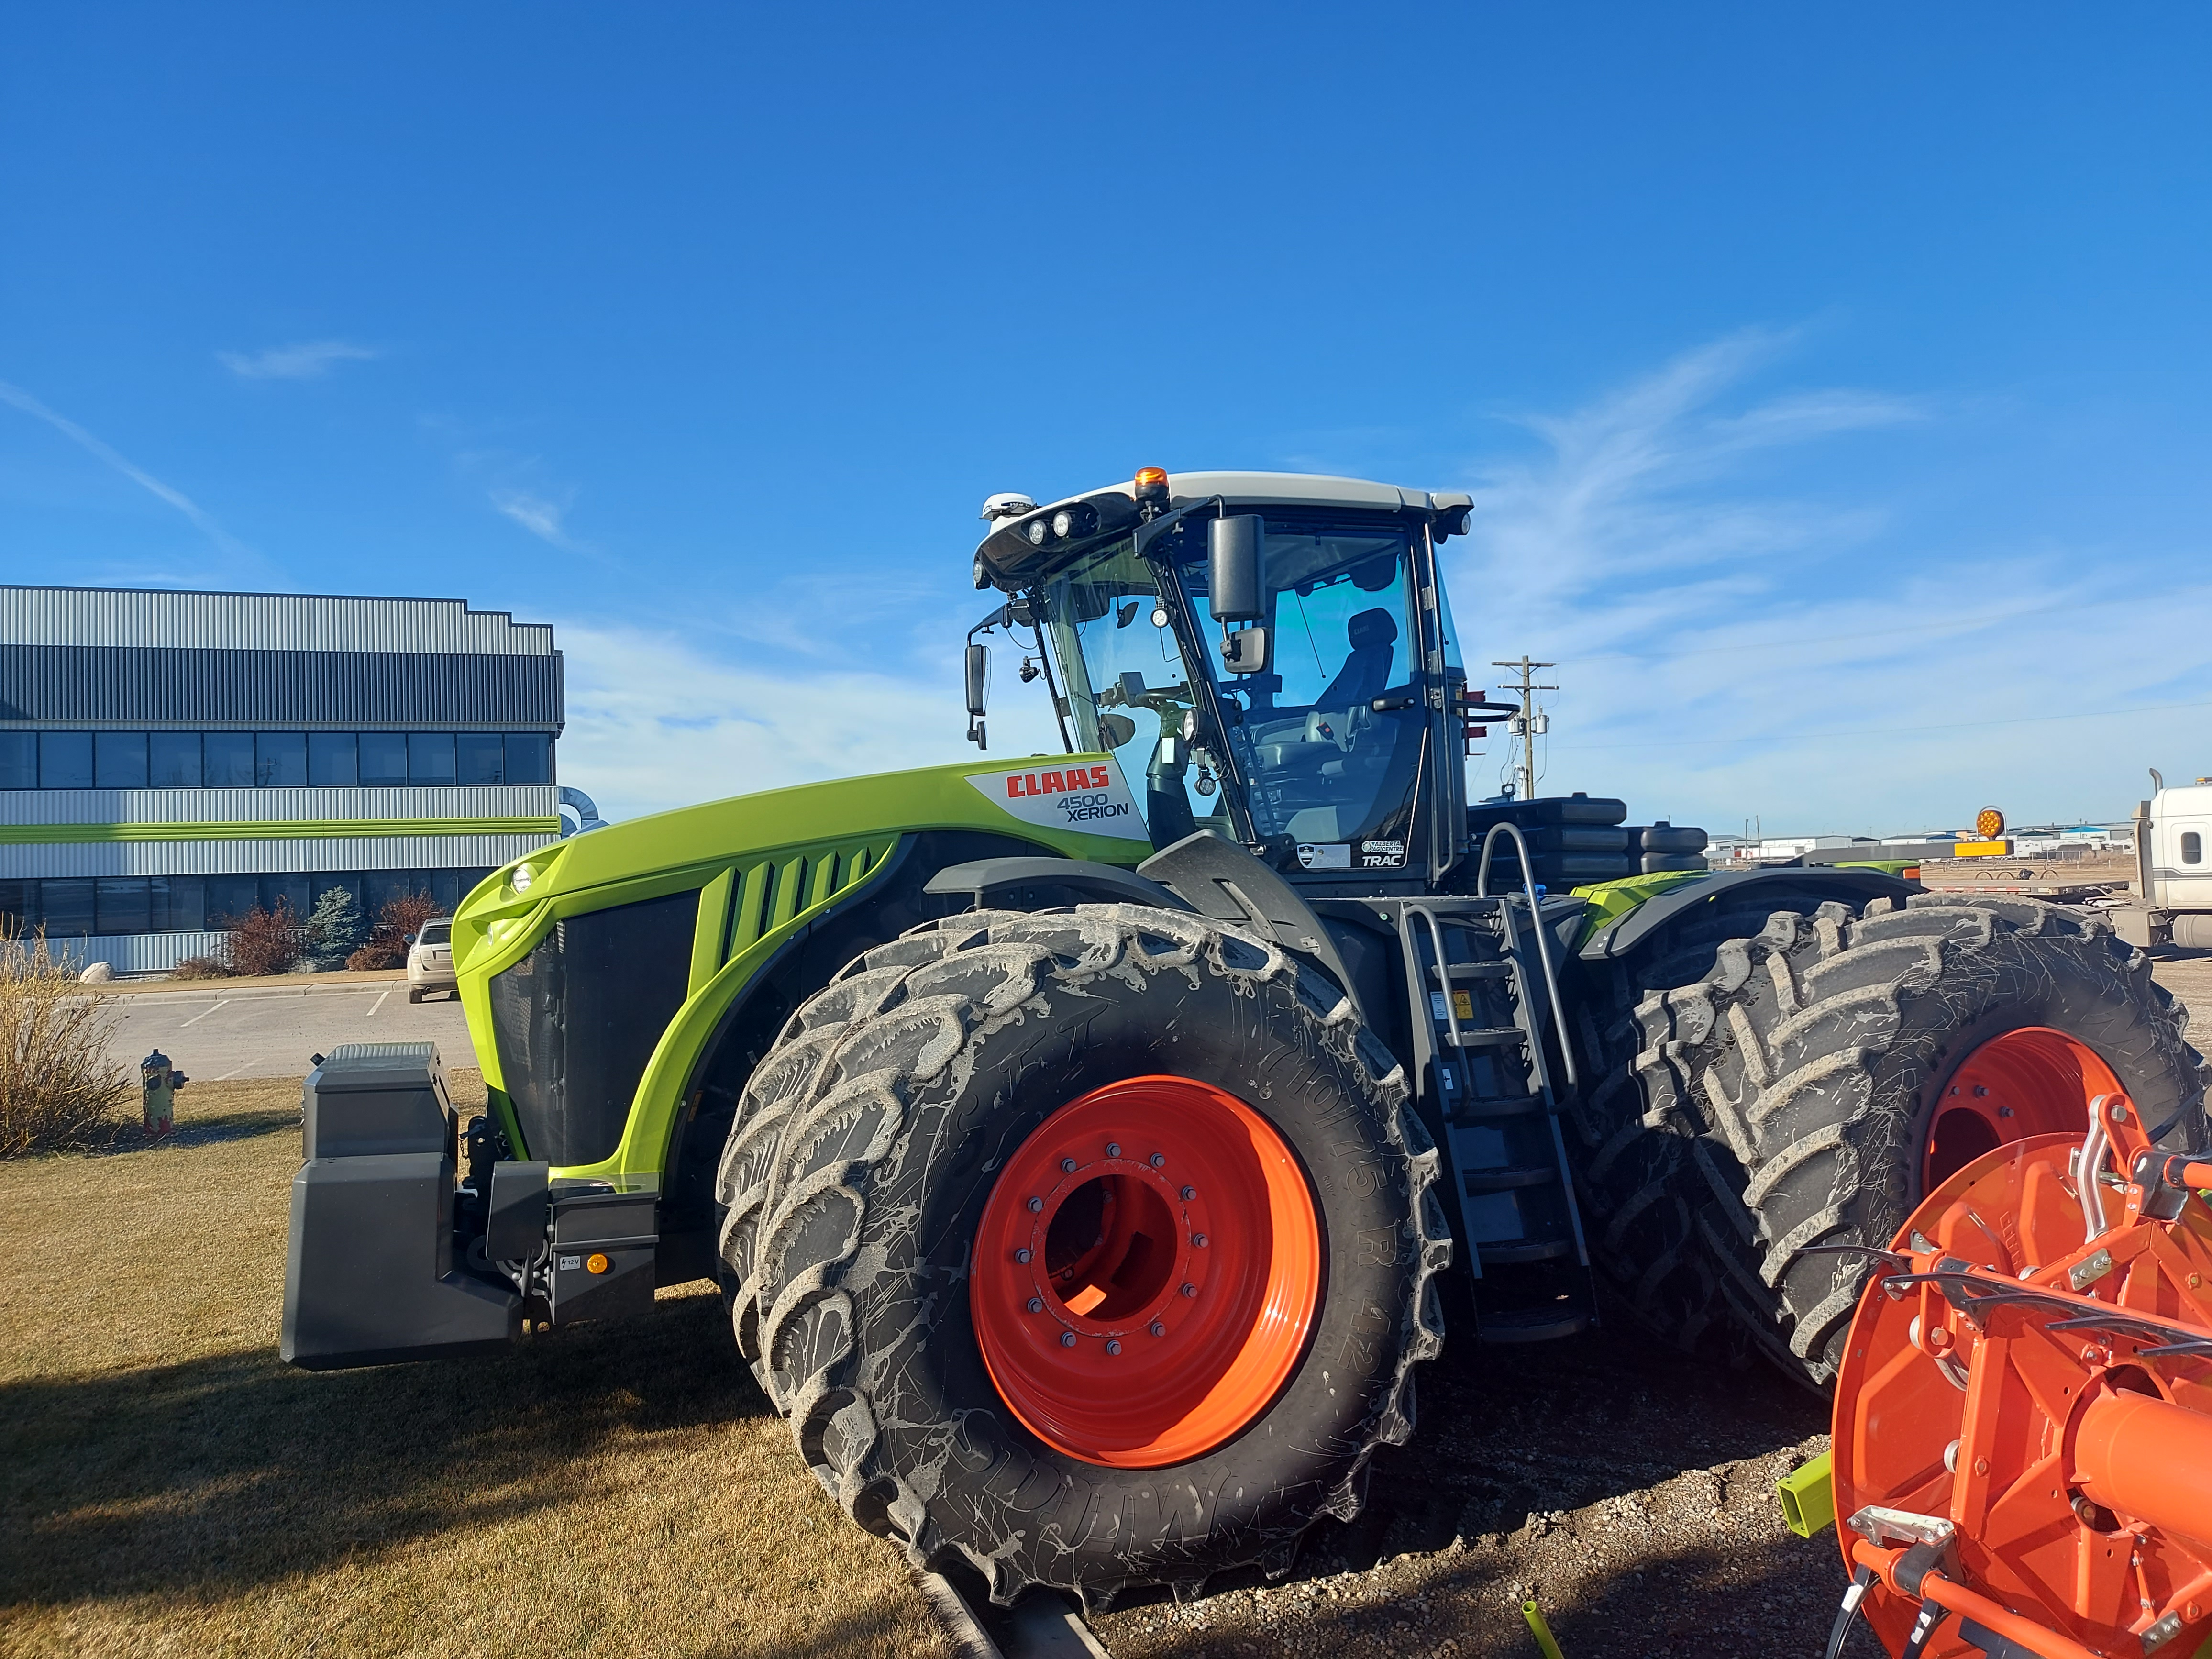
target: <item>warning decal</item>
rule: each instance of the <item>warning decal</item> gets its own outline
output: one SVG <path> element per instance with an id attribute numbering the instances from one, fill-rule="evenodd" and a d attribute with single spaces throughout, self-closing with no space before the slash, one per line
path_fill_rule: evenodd
<path id="1" fill-rule="evenodd" d="M 1041 765 L 1032 762 L 1018 769 L 970 775 L 968 781 L 1000 808 L 1023 823 L 1108 837 L 1143 842 L 1149 840 L 1148 831 L 1117 764 L 1110 759 L 1103 762 Z"/>

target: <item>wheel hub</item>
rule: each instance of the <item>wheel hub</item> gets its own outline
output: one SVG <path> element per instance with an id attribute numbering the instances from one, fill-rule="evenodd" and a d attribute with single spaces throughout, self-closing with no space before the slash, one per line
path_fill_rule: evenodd
<path id="1" fill-rule="evenodd" d="M 1028 1428 L 1063 1454 L 1110 1467 L 1155 1468 L 1196 1457 L 1231 1438 L 1267 1407 L 1294 1368 L 1315 1317 L 1321 1281 L 1321 1224 L 1304 1173 L 1279 1133 L 1247 1104 L 1210 1084 L 1159 1075 L 1120 1081 L 1082 1097 L 1049 1116 L 1009 1160 L 988 1201 L 976 1245 L 969 1304 L 980 1347 L 1000 1397 Z"/>
<path id="2" fill-rule="evenodd" d="M 1930 1192 L 1976 1158 L 2000 1146 L 2039 1134 L 2078 1132 L 2094 1097 L 2122 1093 L 2118 1080 L 2095 1053 L 2063 1031 L 2041 1026 L 2019 1028 L 1982 1043 L 1966 1058 L 1943 1088 L 1923 1146 L 1922 1192 Z"/>

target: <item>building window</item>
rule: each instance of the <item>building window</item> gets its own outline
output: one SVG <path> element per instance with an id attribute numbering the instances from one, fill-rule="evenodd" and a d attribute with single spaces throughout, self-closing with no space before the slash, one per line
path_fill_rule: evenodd
<path id="1" fill-rule="evenodd" d="M 25 933 L 44 929 L 53 939 L 223 929 L 258 906 L 273 911 L 281 902 L 300 921 L 313 914 L 313 902 L 336 887 L 353 891 L 366 921 L 374 925 L 384 903 L 392 898 L 425 892 L 448 914 L 489 871 L 483 868 L 273 875 L 137 877 L 0 881 L 0 921 Z"/>
<path id="2" fill-rule="evenodd" d="M 506 781 L 502 737 L 497 732 L 464 732 L 457 735 L 457 782 L 465 785 L 498 785 Z"/>
<path id="3" fill-rule="evenodd" d="M 25 789 L 38 787 L 38 751 L 37 733 L 30 732 L 0 732 L 0 789 Z"/>
<path id="4" fill-rule="evenodd" d="M 550 738 L 544 733 L 510 733 L 506 736 L 504 749 L 507 781 L 514 785 L 544 785 L 553 782 Z"/>
<path id="5" fill-rule="evenodd" d="M 40 735 L 40 784 L 42 788 L 88 788 L 93 787 L 94 772 L 92 733 L 86 732 L 48 732 Z"/>
<path id="6" fill-rule="evenodd" d="M 221 928 L 238 921 L 259 904 L 258 878 L 252 875 L 210 875 L 204 878 L 205 921 L 210 928 Z"/>
<path id="7" fill-rule="evenodd" d="M 2195 865 L 2203 862 L 2203 846 L 2201 835 L 2197 830 L 2184 831 L 2180 838 L 2181 861 L 2185 864 Z"/>
<path id="8" fill-rule="evenodd" d="M 0 789 L 252 787 L 548 785 L 553 781 L 552 739 L 543 732 L 0 732 Z"/>
<path id="9" fill-rule="evenodd" d="M 143 878 L 100 878 L 95 882 L 95 932 L 105 936 L 152 932 L 149 879 Z"/>
<path id="10" fill-rule="evenodd" d="M 262 787 L 300 787 L 307 785 L 307 744 L 305 732 L 262 732 L 255 735 L 256 781 Z"/>
<path id="11" fill-rule="evenodd" d="M 317 732 L 308 733 L 308 782 L 313 787 L 353 787 L 359 782 L 359 741 L 355 732 Z"/>
<path id="12" fill-rule="evenodd" d="M 456 781 L 455 738 L 453 733 L 411 733 L 407 737 L 410 783 L 419 786 L 452 785 Z"/>
<path id="13" fill-rule="evenodd" d="M 252 733 L 225 732 L 205 733 L 204 769 L 205 784 L 211 787 L 251 787 L 255 782 L 254 741 Z"/>
<path id="14" fill-rule="evenodd" d="M 403 786 L 408 782 L 407 740 L 404 734 L 391 732 L 362 732 L 359 740 L 360 782 L 364 786 Z"/>
<path id="15" fill-rule="evenodd" d="M 88 878 L 43 880 L 38 884 L 40 894 L 40 921 L 49 933 L 56 936 L 91 934 L 94 930 L 96 920 L 95 881 Z"/>
<path id="16" fill-rule="evenodd" d="M 103 788 L 143 788 L 148 784 L 148 747 L 146 733 L 101 732 L 94 734 L 94 766 L 96 787 Z"/>
<path id="17" fill-rule="evenodd" d="M 149 784 L 154 787 L 197 787 L 202 786 L 202 739 L 200 732 L 156 732 L 149 735 Z"/>

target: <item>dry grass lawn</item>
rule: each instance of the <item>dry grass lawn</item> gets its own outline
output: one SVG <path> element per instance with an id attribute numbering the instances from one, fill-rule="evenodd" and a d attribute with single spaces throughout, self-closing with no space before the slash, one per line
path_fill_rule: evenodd
<path id="1" fill-rule="evenodd" d="M 744 1656 L 939 1655 L 945 1651 L 890 1547 L 854 1528 L 801 1468 L 781 1425 L 738 1363 L 717 1297 L 702 1285 L 668 1292 L 650 1322 L 567 1330 L 498 1357 L 311 1376 L 276 1358 L 290 1178 L 299 1159 L 296 1080 L 196 1084 L 183 1096 L 176 1141 L 95 1156 L 50 1155 L 0 1165 L 0 1651 L 76 1654 L 640 1654 Z M 457 1092 L 482 1094 L 480 1079 L 456 1073 Z"/>

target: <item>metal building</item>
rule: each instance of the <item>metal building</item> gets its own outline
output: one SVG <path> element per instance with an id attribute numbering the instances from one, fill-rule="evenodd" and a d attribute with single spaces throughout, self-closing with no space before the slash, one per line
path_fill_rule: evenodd
<path id="1" fill-rule="evenodd" d="M 303 919 L 331 886 L 348 885 L 370 920 L 392 896 L 424 890 L 448 908 L 484 873 L 559 836 L 561 795 L 555 755 L 563 723 L 562 665 L 550 624 L 524 624 L 454 600 L 0 586 L 0 912 L 81 962 L 105 960 L 120 972 L 163 969 L 218 945 L 225 921 L 282 903 Z"/>

